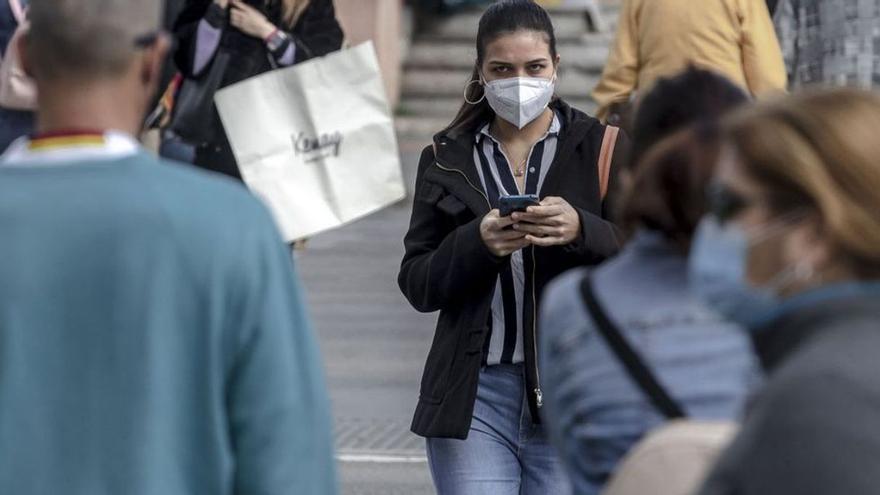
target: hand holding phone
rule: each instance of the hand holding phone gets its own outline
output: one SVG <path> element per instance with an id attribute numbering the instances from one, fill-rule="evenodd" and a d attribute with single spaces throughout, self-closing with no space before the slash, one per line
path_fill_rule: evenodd
<path id="1" fill-rule="evenodd" d="M 529 242 L 525 240 L 527 234 L 510 229 L 514 222 L 510 216 L 506 217 L 501 217 L 498 209 L 492 209 L 482 220 L 480 226 L 480 234 L 483 241 L 486 246 L 492 254 L 498 257 L 505 257 L 528 246 Z"/>
<path id="2" fill-rule="evenodd" d="M 564 199 L 560 197 L 545 197 L 539 206 L 533 207 L 527 212 L 515 212 L 510 218 L 515 222 L 511 225 L 515 231 L 526 234 L 526 240 L 535 246 L 544 247 L 566 245 L 575 241 L 581 234 L 581 224 L 580 215 L 576 209 Z"/>
<path id="3" fill-rule="evenodd" d="M 538 195 L 531 195 L 518 195 L 502 196 L 499 201 L 499 209 L 501 217 L 508 217 L 515 212 L 525 212 L 528 207 L 541 205 Z"/>

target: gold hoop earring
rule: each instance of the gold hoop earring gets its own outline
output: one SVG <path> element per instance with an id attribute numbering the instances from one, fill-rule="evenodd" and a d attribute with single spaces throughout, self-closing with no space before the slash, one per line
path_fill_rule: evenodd
<path id="1" fill-rule="evenodd" d="M 464 100 L 467 104 L 472 105 L 476 105 L 482 102 L 485 98 L 485 89 L 481 98 L 476 101 L 472 101 L 468 100 L 468 91 L 471 86 L 475 83 L 482 85 L 481 81 L 479 79 L 475 80 L 472 80 L 467 83 L 464 89 Z"/>

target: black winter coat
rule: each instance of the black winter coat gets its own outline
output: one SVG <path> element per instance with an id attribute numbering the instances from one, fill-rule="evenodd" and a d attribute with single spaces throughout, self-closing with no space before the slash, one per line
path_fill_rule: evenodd
<path id="1" fill-rule="evenodd" d="M 286 25 L 283 19 L 281 1 L 268 3 L 264 0 L 247 0 L 247 2 L 260 10 L 270 21 L 288 34 L 296 45 L 295 64 L 312 58 L 325 55 L 341 48 L 344 36 L 336 17 L 332 0 L 312 0 L 293 26 Z M 224 27 L 219 49 L 231 54 L 231 61 L 220 86 L 222 88 L 273 69 L 264 41 L 247 35 L 228 25 L 228 14 L 220 20 Z M 194 77 L 193 68 L 199 22 L 208 14 L 214 0 L 189 0 L 177 19 L 174 30 L 178 45 L 174 57 L 178 69 L 187 77 Z M 219 115 L 214 111 L 212 116 L 205 116 L 212 127 L 219 146 L 228 147 Z"/>
<path id="2" fill-rule="evenodd" d="M 249 0 L 246 2 L 256 7 L 274 24 L 291 36 L 296 44 L 296 63 L 327 54 L 341 48 L 343 40 L 343 33 L 335 15 L 335 10 L 331 0 L 312 0 L 294 26 L 286 25 L 283 19 L 281 1 L 273 2 L 267 6 L 265 0 Z M 272 69 L 263 40 L 246 35 L 231 27 L 227 26 L 224 31 L 219 48 L 230 53 L 234 61 L 229 68 L 221 86 L 226 86 L 268 71 Z M 179 16 L 175 25 L 175 34 L 179 43 L 175 55 L 176 64 L 186 76 L 193 76 L 193 66 L 198 24 L 205 16 L 214 0 L 195 0 L 189 2 Z"/>
<path id="3" fill-rule="evenodd" d="M 398 280 L 400 288 L 415 309 L 422 312 L 440 311 L 438 324 L 422 378 L 420 396 L 412 425 L 412 432 L 428 437 L 466 438 L 473 414 L 484 343 L 488 330 L 492 299 L 500 270 L 507 259 L 492 255 L 480 237 L 480 222 L 490 210 L 473 158 L 474 132 L 453 133 L 445 132 L 435 136 L 436 156 L 431 146 L 424 150 L 419 163 L 411 222 L 404 241 L 406 250 Z M 551 279 L 574 267 L 596 264 L 615 254 L 621 245 L 618 230 L 608 219 L 607 209 L 601 198 L 597 164 L 606 127 L 598 121 L 570 107 L 561 100 L 552 104 L 561 117 L 562 125 L 556 156 L 542 188 L 542 195 L 562 197 L 578 210 L 582 227 L 582 237 L 568 247 L 534 248 L 535 274 L 526 291 L 533 291 L 534 298 L 525 298 L 527 306 L 532 306 Z M 525 364 L 528 395 L 533 418 L 539 418 L 540 378 L 537 370 L 535 321 L 538 308 L 526 307 L 526 313 L 534 315 L 524 323 Z M 612 171 L 617 171 L 628 157 L 629 140 L 621 133 L 615 152 Z"/>

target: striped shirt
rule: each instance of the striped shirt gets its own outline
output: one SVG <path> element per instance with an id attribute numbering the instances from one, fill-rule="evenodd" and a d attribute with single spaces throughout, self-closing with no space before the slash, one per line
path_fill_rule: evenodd
<path id="1" fill-rule="evenodd" d="M 535 301 L 531 299 L 533 294 L 526 289 L 533 284 L 534 257 L 531 248 L 513 253 L 507 266 L 503 267 L 497 281 L 491 309 L 490 331 L 484 347 L 484 364 L 489 365 L 523 363 L 524 359 L 523 329 L 526 312 L 535 310 Z M 474 151 L 474 158 L 481 181 L 493 208 L 499 208 L 499 198 L 506 195 L 529 194 L 539 195 L 545 179 L 555 157 L 561 124 L 560 118 L 556 114 L 547 134 L 534 145 L 528 157 L 525 172 L 525 190 L 519 190 L 508 160 L 503 151 L 500 143 L 489 132 L 489 123 L 477 133 Z"/>

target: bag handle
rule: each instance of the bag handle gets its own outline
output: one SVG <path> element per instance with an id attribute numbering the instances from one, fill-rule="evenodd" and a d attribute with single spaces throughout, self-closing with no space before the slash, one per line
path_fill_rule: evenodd
<path id="1" fill-rule="evenodd" d="M 598 167 L 599 171 L 600 191 L 601 198 L 604 202 L 605 197 L 607 196 L 613 157 L 620 129 L 620 128 L 612 126 L 606 126 L 600 151 Z"/>
<path id="2" fill-rule="evenodd" d="M 609 346 L 625 367 L 628 373 L 660 412 L 670 420 L 686 418 L 686 415 L 680 405 L 671 397 L 644 363 L 639 355 L 626 340 L 620 331 L 610 320 L 595 295 L 592 285 L 592 277 L 588 274 L 581 283 L 581 291 L 583 299 L 595 323 Z"/>
<path id="3" fill-rule="evenodd" d="M 25 20 L 25 10 L 21 4 L 19 0 L 8 0 L 8 3 L 15 19 L 20 26 Z"/>

